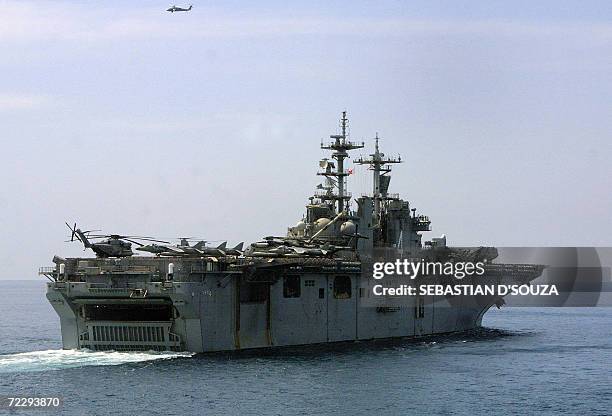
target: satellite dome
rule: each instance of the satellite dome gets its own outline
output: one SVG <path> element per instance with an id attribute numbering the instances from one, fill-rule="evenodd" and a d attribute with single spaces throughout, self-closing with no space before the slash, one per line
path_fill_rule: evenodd
<path id="1" fill-rule="evenodd" d="M 331 220 L 327 218 L 318 218 L 314 223 L 314 231 L 317 232 L 327 225 L 331 222 Z"/>
<path id="2" fill-rule="evenodd" d="M 349 220 L 341 224 L 340 230 L 341 234 L 346 235 L 354 235 L 356 232 L 356 227 L 355 223 Z"/>

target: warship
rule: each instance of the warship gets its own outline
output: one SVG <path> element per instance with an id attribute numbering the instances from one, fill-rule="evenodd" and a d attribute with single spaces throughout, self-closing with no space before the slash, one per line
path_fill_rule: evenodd
<path id="1" fill-rule="evenodd" d="M 485 274 L 477 277 L 481 282 L 517 284 L 527 284 L 542 273 L 542 265 L 494 263 L 498 251 L 492 247 L 447 247 L 445 236 L 422 242 L 422 233 L 430 231 L 431 221 L 395 193 L 390 193 L 391 166 L 403 162 L 400 157 L 390 157 L 381 152 L 377 136 L 373 153 L 353 159 L 354 165 L 366 166 L 372 173 L 372 192 L 354 198 L 346 189 L 352 169 L 345 166 L 350 152 L 365 147 L 364 142 L 353 142 L 347 134 L 348 120 L 344 111 L 339 124 L 339 132 L 320 146 L 331 155 L 319 161 L 321 182 L 306 204 L 306 214 L 283 235 L 266 237 L 243 248 L 242 243 L 230 249 L 224 244 L 212 248 L 202 241 L 192 245 L 186 238 L 176 245 L 149 237 L 97 234 L 68 225 L 75 239 L 94 252 L 95 256 L 74 258 L 53 257 L 53 266 L 40 268 L 39 274 L 48 277 L 46 297 L 59 316 L 63 348 L 126 351 L 139 350 L 209 352 L 407 337 L 420 337 L 471 330 L 480 326 L 485 312 L 494 305 L 502 306 L 503 297 L 490 294 L 467 296 L 440 295 L 376 296 L 372 288 L 379 283 L 372 276 L 372 263 L 380 258 L 427 259 L 452 262 L 480 261 Z M 427 276 L 429 282 L 443 280 L 444 276 Z M 465 277 L 461 283 L 474 283 L 476 277 Z M 143 254 L 137 256 L 132 250 L 133 245 Z"/>

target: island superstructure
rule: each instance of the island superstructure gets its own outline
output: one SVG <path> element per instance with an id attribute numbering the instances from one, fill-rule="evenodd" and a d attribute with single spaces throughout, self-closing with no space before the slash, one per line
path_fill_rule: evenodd
<path id="1" fill-rule="evenodd" d="M 381 257 L 484 262 L 486 272 L 480 281 L 494 283 L 527 283 L 541 274 L 543 265 L 496 264 L 497 250 L 491 247 L 459 248 L 447 247 L 445 236 L 422 243 L 422 233 L 430 230 L 431 221 L 398 195 L 389 192 L 392 165 L 402 163 L 402 158 L 383 155 L 377 136 L 373 153 L 354 159 L 355 165 L 367 166 L 372 172 L 372 193 L 354 198 L 347 189 L 347 179 L 351 172 L 345 165 L 350 152 L 364 147 L 365 143 L 351 141 L 347 134 L 348 118 L 343 112 L 340 123 L 340 131 L 320 146 L 332 155 L 319 161 L 321 183 L 306 205 L 305 215 L 282 236 L 270 236 L 249 245 L 242 252 L 242 243 L 229 250 L 225 244 L 210 248 L 203 242 L 190 246 L 186 240 L 175 246 L 163 243 L 143 245 L 126 236 L 114 235 L 98 247 L 89 242 L 86 232 L 73 228 L 73 235 L 96 251 L 97 257 L 53 258 L 54 266 L 41 268 L 40 273 L 49 278 L 47 297 L 60 318 L 63 347 L 97 350 L 161 350 L 205 352 L 401 337 L 416 337 L 471 330 L 481 325 L 483 315 L 493 305 L 503 305 L 503 299 L 497 296 L 403 296 L 390 299 L 374 295 L 371 263 Z M 137 250 L 154 255 L 133 255 L 130 241 L 138 244 Z M 119 245 L 120 251 L 108 250 Z"/>

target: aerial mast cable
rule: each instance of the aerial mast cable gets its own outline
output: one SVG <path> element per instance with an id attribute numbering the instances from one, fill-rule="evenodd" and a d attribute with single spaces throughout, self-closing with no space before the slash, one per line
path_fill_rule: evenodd
<path id="1" fill-rule="evenodd" d="M 337 212 L 340 213 L 345 210 L 351 197 L 346 191 L 345 186 L 345 178 L 350 174 L 344 170 L 344 159 L 348 157 L 348 151 L 365 147 L 364 143 L 351 142 L 348 138 L 347 130 L 349 122 L 347 116 L 347 112 L 343 110 L 340 122 L 341 134 L 329 136 L 334 141 L 327 143 L 322 143 L 321 148 L 327 150 L 332 150 L 332 158 L 337 161 L 336 171 L 319 172 L 318 174 L 328 177 L 331 176 L 337 178 L 337 184 L 338 194 L 327 196 L 327 199 L 337 200 Z"/>
<path id="2" fill-rule="evenodd" d="M 390 178 L 387 174 L 391 172 L 391 164 L 402 163 L 401 157 L 387 157 L 379 150 L 379 140 L 378 133 L 376 133 L 375 142 L 375 149 L 374 153 L 369 155 L 369 158 L 360 157 L 353 162 L 356 164 L 369 165 L 369 169 L 373 171 L 373 191 L 372 195 L 374 202 L 374 218 L 376 223 L 380 223 L 381 203 L 384 200 L 389 199 L 387 192 Z"/>

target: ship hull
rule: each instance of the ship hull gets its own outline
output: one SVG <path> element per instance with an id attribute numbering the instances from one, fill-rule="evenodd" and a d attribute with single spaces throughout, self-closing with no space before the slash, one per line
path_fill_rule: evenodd
<path id="1" fill-rule="evenodd" d="M 403 296 L 395 299 L 391 306 L 377 306 L 367 281 L 359 274 L 304 273 L 287 280 L 287 276 L 271 281 L 258 282 L 246 281 L 243 276 L 209 275 L 198 281 L 170 281 L 150 282 L 134 280 L 100 279 L 96 282 L 53 282 L 48 284 L 47 297 L 60 317 L 63 347 L 67 349 L 80 348 L 123 351 L 144 350 L 166 350 L 200 352 L 225 351 L 379 339 L 420 337 L 472 330 L 481 325 L 483 314 L 500 299 L 489 296 L 463 296 L 451 298 L 440 296 L 421 297 Z M 288 282 L 292 285 L 293 291 L 288 291 Z"/>

